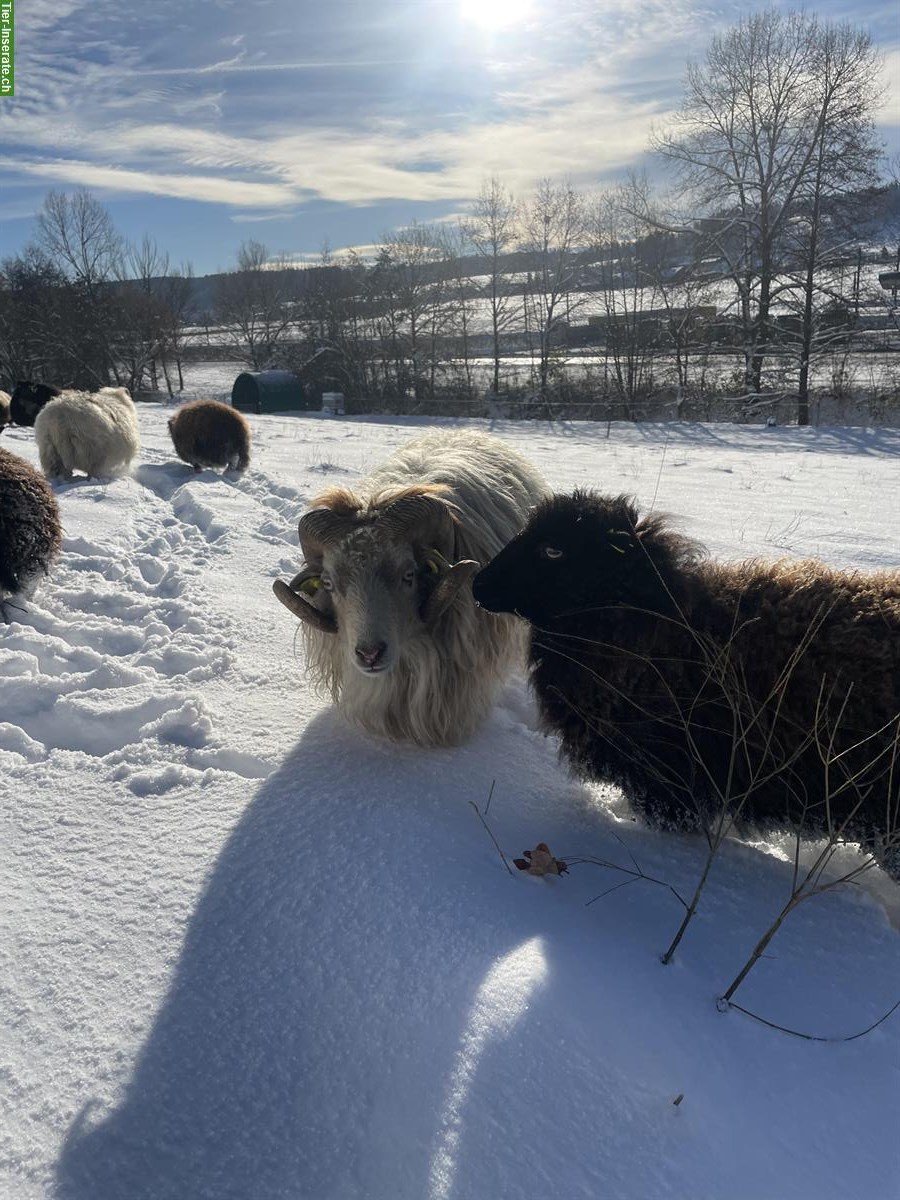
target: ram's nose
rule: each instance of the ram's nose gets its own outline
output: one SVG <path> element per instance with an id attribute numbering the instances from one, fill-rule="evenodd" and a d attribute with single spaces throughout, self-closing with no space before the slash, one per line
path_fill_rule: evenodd
<path id="1" fill-rule="evenodd" d="M 359 664 L 365 671 L 377 671 L 382 662 L 387 646 L 386 642 L 381 641 L 373 644 L 360 644 L 355 647 L 355 654 Z"/>

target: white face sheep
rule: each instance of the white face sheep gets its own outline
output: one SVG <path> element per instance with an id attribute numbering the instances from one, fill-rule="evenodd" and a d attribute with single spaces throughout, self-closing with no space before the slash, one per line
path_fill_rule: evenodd
<path id="1" fill-rule="evenodd" d="M 127 470 L 140 447 L 140 438 L 136 408 L 126 388 L 105 387 L 95 393 L 64 391 L 45 405 L 34 420 L 35 436 L 42 468 L 49 478 L 71 479 L 74 470 L 84 471 L 90 477 L 101 478 L 115 475 Z"/>
<path id="2" fill-rule="evenodd" d="M 6 598 L 28 589 L 40 575 L 46 573 L 59 551 L 62 539 L 58 505 L 52 490 L 37 470 L 24 460 L 4 449 L 0 449 L 0 612 L 6 620 L 4 602 Z"/>
<path id="3" fill-rule="evenodd" d="M 561 736 L 562 752 L 583 776 L 622 783 L 635 807 L 660 826 L 703 826 L 726 804 L 746 824 L 799 828 L 813 835 L 837 828 L 877 853 L 886 869 L 900 879 L 900 572 L 841 573 L 809 560 L 720 564 L 704 560 L 701 550 L 653 514 L 641 518 L 629 499 L 580 492 L 550 498 L 534 512 L 526 529 L 475 578 L 474 599 L 492 612 L 517 612 L 532 622 L 532 678 L 546 725 Z"/>
<path id="4" fill-rule="evenodd" d="M 523 661 L 526 627 L 514 618 L 498 617 L 476 610 L 468 584 L 479 566 L 525 525 L 530 508 L 547 493 L 537 469 L 497 439 L 479 433 L 447 431 L 428 435 L 410 443 L 360 485 L 358 495 L 340 488 L 326 492 L 302 518 L 298 529 L 306 566 L 290 584 L 275 583 L 276 596 L 303 622 L 309 670 L 318 683 L 328 688 L 342 714 L 371 733 L 425 745 L 451 745 L 465 740 L 483 719 L 508 671 Z"/>

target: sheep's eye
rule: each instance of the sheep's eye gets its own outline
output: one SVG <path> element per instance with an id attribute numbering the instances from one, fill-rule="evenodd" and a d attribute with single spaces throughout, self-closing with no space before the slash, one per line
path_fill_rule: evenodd
<path id="1" fill-rule="evenodd" d="M 555 547 L 549 545 L 541 546 L 540 554 L 544 557 L 551 560 L 556 560 L 563 557 L 563 552 Z"/>
<path id="2" fill-rule="evenodd" d="M 330 577 L 323 574 L 321 577 L 321 587 L 325 590 L 329 592 L 333 591 L 333 583 Z"/>
<path id="3" fill-rule="evenodd" d="M 403 584 L 407 586 L 412 586 L 415 581 L 416 573 L 415 569 L 410 569 L 405 571 L 402 577 Z"/>

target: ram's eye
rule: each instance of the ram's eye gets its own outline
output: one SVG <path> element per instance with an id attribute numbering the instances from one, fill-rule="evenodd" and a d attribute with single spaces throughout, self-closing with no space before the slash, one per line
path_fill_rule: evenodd
<path id="1" fill-rule="evenodd" d="M 333 589 L 333 580 L 328 576 L 323 574 L 320 579 L 321 587 L 330 593 Z"/>
<path id="2" fill-rule="evenodd" d="M 561 558 L 564 556 L 562 551 L 550 545 L 545 545 L 541 547 L 540 552 L 542 557 L 552 560 L 556 560 Z"/>
<path id="3" fill-rule="evenodd" d="M 413 586 L 416 577 L 416 573 L 415 569 L 409 569 L 403 573 L 402 580 L 403 584 L 407 586 Z"/>

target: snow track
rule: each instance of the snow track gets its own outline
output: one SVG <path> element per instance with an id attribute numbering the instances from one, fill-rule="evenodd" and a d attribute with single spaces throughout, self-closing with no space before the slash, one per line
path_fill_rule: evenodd
<path id="1" fill-rule="evenodd" d="M 109 760 L 147 757 L 150 745 L 200 747 L 212 738 L 212 723 L 194 684 L 227 674 L 233 666 L 231 629 L 227 620 L 205 614 L 194 588 L 205 561 L 197 534 L 160 502 L 142 494 L 124 541 L 101 535 L 66 537 L 52 588 L 42 589 L 20 621 L 12 624 L 0 650 L 0 671 L 10 680 L 5 696 L 6 711 L 15 713 L 21 733 L 29 739 L 31 762 L 39 745 L 47 755 L 58 748 Z M 99 501 L 88 484 L 81 486 L 81 499 Z"/>
<path id="2" fill-rule="evenodd" d="M 235 619 L 210 605 L 204 578 L 247 537 L 282 551 L 270 572 L 273 576 L 296 567 L 297 556 L 282 553 L 297 540 L 289 529 L 304 501 L 296 489 L 276 486 L 261 475 L 251 479 L 190 472 L 160 452 L 150 451 L 131 479 L 114 484 L 121 494 L 111 507 L 125 522 L 100 520 L 92 535 L 66 536 L 52 583 L 42 588 L 10 626 L 0 648 L 0 674 L 5 677 L 4 710 L 16 718 L 0 725 L 0 759 L 8 767 L 45 758 L 54 750 L 66 750 L 103 760 L 112 777 L 140 794 L 169 789 L 188 777 L 178 767 L 227 770 L 252 779 L 264 776 L 269 768 L 262 760 L 218 746 L 217 730 L 207 702 L 195 684 L 235 678 Z M 80 511 L 109 507 L 110 488 L 84 481 L 60 489 L 64 502 L 71 491 Z M 163 771 L 133 770 L 133 765 L 149 763 L 162 751 L 169 760 Z"/>

